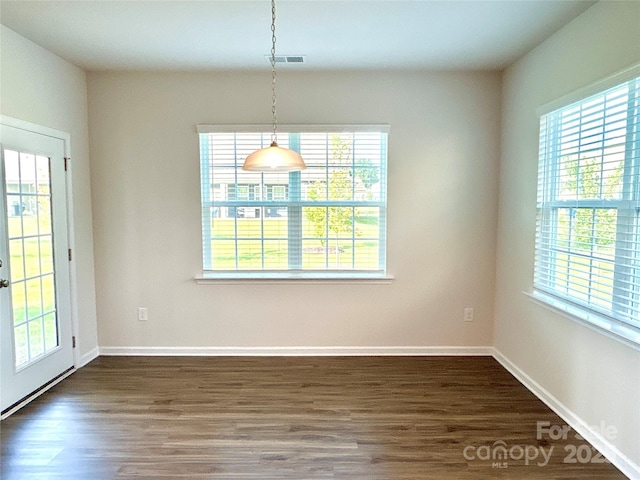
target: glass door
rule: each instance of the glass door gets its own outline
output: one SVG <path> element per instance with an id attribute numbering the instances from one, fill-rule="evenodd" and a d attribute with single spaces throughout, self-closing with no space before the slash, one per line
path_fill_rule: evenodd
<path id="1" fill-rule="evenodd" d="M 64 165 L 64 140 L 13 127 L 2 125 L 0 183 L 1 196 L 0 229 L 0 342 L 1 378 L 0 401 L 2 412 L 57 376 L 73 366 L 68 254 L 66 189 Z"/>

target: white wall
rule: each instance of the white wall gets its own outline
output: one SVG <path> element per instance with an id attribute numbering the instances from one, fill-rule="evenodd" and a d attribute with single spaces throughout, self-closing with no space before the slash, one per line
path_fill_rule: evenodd
<path id="1" fill-rule="evenodd" d="M 640 464 L 640 352 L 556 314 L 530 301 L 522 294 L 532 289 L 536 211 L 538 120 L 535 113 L 537 107 L 612 74 L 640 60 L 640 2 L 600 2 L 558 32 L 507 70 L 503 79 L 502 155 L 501 163 L 496 300 L 495 346 L 509 360 L 567 409 L 588 425 L 598 425 L 602 422 L 618 428 L 618 435 L 611 443 L 636 466 Z"/>
<path id="2" fill-rule="evenodd" d="M 77 276 L 77 297 L 79 332 L 75 332 L 79 340 L 78 348 L 81 361 L 96 352 L 97 341 L 91 200 L 89 164 L 88 121 L 86 75 L 83 71 L 7 28 L 0 25 L 1 70 L 0 85 L 0 112 L 4 115 L 69 133 L 71 140 L 73 207 L 75 230 L 74 235 L 75 247 L 73 267 Z"/>
<path id="3" fill-rule="evenodd" d="M 490 346 L 492 337 L 501 76 L 497 73 L 298 73 L 282 70 L 278 78 L 280 123 L 390 123 L 389 158 L 388 271 L 397 278 L 391 285 L 298 284 L 294 285 L 195 285 L 193 278 L 201 272 L 201 248 L 198 141 L 195 128 L 198 123 L 270 123 L 270 73 L 88 73 L 88 82 L 99 341 L 101 347 L 191 346 L 198 347 Z M 463 323 L 463 308 L 475 307 L 476 322 Z M 137 322 L 137 307 L 149 307 L 149 322 Z"/>

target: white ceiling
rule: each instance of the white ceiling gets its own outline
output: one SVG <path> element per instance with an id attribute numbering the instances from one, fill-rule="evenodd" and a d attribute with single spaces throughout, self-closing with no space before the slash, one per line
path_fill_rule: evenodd
<path id="1" fill-rule="evenodd" d="M 580 0 L 515 0 L 509 1 L 401 0 L 277 0 L 277 53 L 284 55 L 305 55 L 305 65 L 285 65 L 286 69 L 502 69 L 521 56 L 596 2 Z M 99 1 L 95 0 L 49 1 L 1 0 L 0 5 L 0 23 L 86 70 L 169 70 L 266 69 L 270 66 L 264 56 L 271 51 L 270 0 Z"/>

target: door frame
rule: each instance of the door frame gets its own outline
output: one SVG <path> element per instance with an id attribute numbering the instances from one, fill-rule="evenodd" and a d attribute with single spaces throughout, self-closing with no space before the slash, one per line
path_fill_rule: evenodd
<path id="1" fill-rule="evenodd" d="M 63 141 L 64 147 L 65 168 L 66 172 L 65 179 L 65 190 L 67 217 L 67 228 L 68 247 L 72 252 L 76 252 L 75 245 L 75 237 L 72 182 L 71 141 L 69 133 L 0 114 L 0 124 L 30 132 L 55 138 Z M 69 265 L 69 273 L 71 328 L 72 334 L 75 339 L 75 344 L 73 348 L 73 369 L 77 369 L 81 361 L 77 346 L 80 340 L 79 333 L 79 327 L 76 262 L 72 255 Z M 5 418 L 40 394 L 59 382 L 54 380 L 43 386 L 23 402 L 6 412 L 1 418 Z M 71 372 L 61 376 L 67 377 Z"/>

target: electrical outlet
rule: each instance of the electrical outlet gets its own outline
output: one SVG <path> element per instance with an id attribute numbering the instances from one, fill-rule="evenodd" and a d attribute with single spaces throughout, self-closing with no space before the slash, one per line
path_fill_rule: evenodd
<path id="1" fill-rule="evenodd" d="M 138 308 L 138 320 L 141 321 L 147 321 L 148 319 L 148 309 L 145 307 L 142 307 Z"/>
<path id="2" fill-rule="evenodd" d="M 473 322 L 474 320 L 474 309 L 469 307 L 468 307 L 464 309 L 464 321 L 467 322 Z"/>

